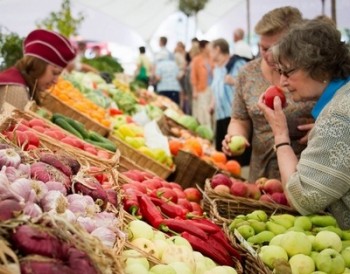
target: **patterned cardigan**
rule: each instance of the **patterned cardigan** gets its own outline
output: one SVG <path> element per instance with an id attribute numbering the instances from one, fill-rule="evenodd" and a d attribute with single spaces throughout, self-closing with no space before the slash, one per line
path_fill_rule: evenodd
<path id="1" fill-rule="evenodd" d="M 307 147 L 302 153 L 297 167 L 297 171 L 293 174 L 287 183 L 287 194 L 293 205 L 301 214 L 305 215 L 325 210 L 331 213 L 337 220 L 339 225 L 344 229 L 350 229 L 350 82 L 338 90 L 334 97 L 323 110 L 316 121 L 315 125 L 310 133 Z"/>

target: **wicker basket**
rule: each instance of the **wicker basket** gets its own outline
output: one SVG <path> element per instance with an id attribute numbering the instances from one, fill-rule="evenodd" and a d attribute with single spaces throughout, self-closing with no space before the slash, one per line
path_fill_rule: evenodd
<path id="1" fill-rule="evenodd" d="M 295 215 L 298 215 L 298 212 L 291 208 L 287 206 L 282 205 L 275 203 L 268 203 L 252 199 L 234 196 L 229 194 L 223 195 L 219 195 L 214 192 L 210 185 L 210 181 L 208 178 L 205 183 L 204 202 L 204 207 L 205 211 L 209 213 L 212 218 L 216 219 L 218 223 L 230 223 L 237 215 L 250 213 L 255 210 L 260 209 L 264 210 L 268 215 L 272 215 L 274 213 L 287 213 Z"/>
<path id="2" fill-rule="evenodd" d="M 237 250 L 238 250 L 243 260 L 242 259 L 242 264 L 244 272 L 242 273 L 247 274 L 272 274 L 272 273 L 268 267 L 266 267 L 259 257 L 255 251 L 250 248 L 244 246 L 244 244 L 240 244 L 238 240 L 236 240 L 236 237 L 229 231 L 228 226 L 224 223 L 223 228 L 223 229 L 230 241 L 232 246 Z"/>
<path id="3" fill-rule="evenodd" d="M 131 146 L 119 138 L 115 136 L 109 135 L 109 139 L 116 143 L 118 148 L 123 156 L 124 156 L 133 162 L 137 165 L 140 166 L 147 171 L 149 171 L 164 179 L 165 179 L 174 171 L 175 167 L 173 168 L 172 169 L 160 163 L 135 149 Z"/>
<path id="4" fill-rule="evenodd" d="M 60 100 L 49 92 L 45 92 L 45 93 L 41 102 L 41 106 L 42 106 L 53 113 L 57 112 L 76 120 L 84 124 L 84 125 L 87 129 L 92 130 L 102 135 L 103 136 L 107 136 L 110 130 L 96 121 L 91 119 L 91 118 L 78 111 L 74 109 L 70 106 Z"/>
<path id="5" fill-rule="evenodd" d="M 204 188 L 205 180 L 212 177 L 217 171 L 217 169 L 203 160 L 196 156 L 186 151 L 180 150 L 174 160 L 176 167 L 175 173 L 172 176 L 172 180 L 180 184 L 183 188 L 192 187 L 197 185 L 202 188 Z"/>
<path id="6" fill-rule="evenodd" d="M 84 159 L 92 164 L 103 164 L 107 166 L 113 167 L 117 167 L 119 161 L 120 153 L 118 149 L 115 153 L 106 150 L 111 157 L 108 159 L 102 159 L 95 155 L 83 150 L 58 141 L 46 135 L 39 132 L 35 131 L 36 135 L 40 138 L 41 147 L 47 148 L 54 152 L 58 151 L 64 151 L 73 155 L 79 158 Z M 7 117 L 0 125 L 0 133 L 13 125 L 18 124 L 19 119 L 29 120 L 33 118 L 32 114 L 14 110 L 11 116 Z M 61 128 L 48 121 L 44 121 L 51 127 L 57 128 L 63 131 L 68 135 L 72 135 Z M 98 149 L 104 150 L 102 147 Z"/>

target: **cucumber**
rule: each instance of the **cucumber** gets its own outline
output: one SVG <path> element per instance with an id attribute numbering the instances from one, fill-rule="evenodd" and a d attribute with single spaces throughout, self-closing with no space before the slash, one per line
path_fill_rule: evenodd
<path id="1" fill-rule="evenodd" d="M 115 144 L 111 142 L 109 143 L 105 142 L 101 142 L 89 139 L 86 139 L 85 141 L 98 147 L 103 148 L 110 151 L 115 152 L 117 148 Z"/>
<path id="2" fill-rule="evenodd" d="M 54 122 L 56 124 L 62 128 L 81 139 L 84 139 L 82 135 L 81 135 L 79 131 L 78 131 L 67 122 L 66 119 L 59 117 L 57 117 Z"/>
<path id="3" fill-rule="evenodd" d="M 104 137 L 98 133 L 94 131 L 90 130 L 89 133 L 89 139 L 95 141 L 104 143 L 108 143 L 115 146 L 115 143 L 110 140 L 109 139 Z"/>
<path id="4" fill-rule="evenodd" d="M 66 119 L 66 121 L 80 133 L 83 138 L 83 139 L 87 139 L 89 138 L 89 134 L 85 128 L 85 126 L 80 122 L 70 118 Z"/>
<path id="5" fill-rule="evenodd" d="M 57 118 L 61 118 L 67 120 L 65 119 L 69 118 L 61 114 L 57 113 L 53 113 L 51 119 L 54 124 Z"/>

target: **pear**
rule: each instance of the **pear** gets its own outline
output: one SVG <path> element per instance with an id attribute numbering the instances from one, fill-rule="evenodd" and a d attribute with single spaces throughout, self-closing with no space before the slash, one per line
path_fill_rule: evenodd
<path id="1" fill-rule="evenodd" d="M 314 226 L 321 227 L 333 226 L 337 226 L 337 222 L 335 218 L 332 216 L 328 215 L 324 216 L 320 215 L 314 215 L 311 217 L 311 221 Z"/>
<path id="2" fill-rule="evenodd" d="M 274 218 L 278 218 L 287 219 L 294 224 L 295 220 L 296 217 L 290 214 L 278 214 L 276 215 L 272 215 L 271 218 L 274 217 Z"/>
<path id="3" fill-rule="evenodd" d="M 294 226 L 286 230 L 289 231 L 304 232 L 306 232 L 300 227 L 298 227 Z"/>
<path id="4" fill-rule="evenodd" d="M 229 228 L 229 229 L 232 233 L 234 230 L 235 229 L 242 225 L 249 225 L 249 222 L 248 222 L 243 219 L 235 219 L 230 223 Z"/>
<path id="5" fill-rule="evenodd" d="M 294 225 L 294 221 L 293 221 L 286 217 L 282 215 L 275 215 L 270 217 L 270 220 L 277 224 L 281 225 L 287 229 L 293 226 Z M 286 213 L 285 215 L 287 215 Z"/>
<path id="6" fill-rule="evenodd" d="M 251 219 L 252 220 L 248 220 L 249 223 L 252 228 L 254 229 L 256 235 L 257 234 L 261 232 L 266 230 L 266 223 L 264 222 L 259 221 Z"/>
<path id="7" fill-rule="evenodd" d="M 246 216 L 248 219 L 252 219 L 265 222 L 267 221 L 268 217 L 265 211 L 261 210 L 254 210 L 254 211 L 246 215 Z"/>
<path id="8" fill-rule="evenodd" d="M 312 223 L 310 219 L 311 218 L 309 218 L 305 216 L 299 216 L 295 218 L 294 226 L 296 227 L 300 227 L 301 228 L 305 231 L 310 231 L 312 227 Z"/>
<path id="9" fill-rule="evenodd" d="M 252 244 L 258 244 L 269 243 L 270 241 L 275 235 L 273 232 L 269 231 L 263 231 L 247 239 L 248 242 Z"/>
<path id="10" fill-rule="evenodd" d="M 237 231 L 242 235 L 244 239 L 247 239 L 255 235 L 255 232 L 253 228 L 249 225 L 242 225 L 237 228 Z"/>
<path id="11" fill-rule="evenodd" d="M 275 223 L 271 221 L 267 221 L 269 222 L 266 222 L 266 226 L 267 230 L 271 231 L 272 232 L 276 235 L 283 234 L 285 231 L 286 233 L 286 228 L 283 226 L 279 224 Z"/>
<path id="12" fill-rule="evenodd" d="M 342 240 L 347 241 L 345 240 L 350 240 L 350 230 L 343 230 L 342 236 Z"/>
<path id="13" fill-rule="evenodd" d="M 342 241 L 342 249 L 345 249 L 346 247 L 350 247 L 350 240 L 344 240 L 346 241 Z"/>

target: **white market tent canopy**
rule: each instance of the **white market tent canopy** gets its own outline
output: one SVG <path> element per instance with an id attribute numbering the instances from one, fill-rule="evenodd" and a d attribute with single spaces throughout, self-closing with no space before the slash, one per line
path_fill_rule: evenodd
<path id="1" fill-rule="evenodd" d="M 168 37 L 168 42 L 169 49 L 173 49 L 177 41 L 183 41 L 189 44 L 189 40 L 195 36 L 209 40 L 221 37 L 226 39 L 232 43 L 232 30 L 239 26 L 248 32 L 247 14 L 247 1 L 250 3 L 249 13 L 250 19 L 250 33 L 254 35 L 254 26 L 263 14 L 274 8 L 289 5 L 299 8 L 303 14 L 305 18 L 312 18 L 323 13 L 331 17 L 331 0 L 210 0 L 204 9 L 198 13 L 196 22 L 193 17 L 189 19 L 182 13 L 178 12 L 177 0 L 71 0 L 71 7 L 74 15 L 81 11 L 85 18 L 79 30 L 80 36 L 88 40 L 94 40 L 112 42 L 132 49 L 137 55 L 137 48 L 142 45 L 150 45 L 151 50 L 158 50 L 158 38 L 163 35 Z M 0 0 L 0 27 L 24 36 L 35 28 L 35 23 L 44 19 L 52 12 L 60 10 L 62 0 Z M 336 0 L 336 6 L 337 24 L 340 29 L 350 28 L 350 0 Z M 194 29 L 197 21 L 197 33 Z M 122 51 L 122 55 L 128 54 Z M 254 44 L 254 36 L 252 40 Z"/>

